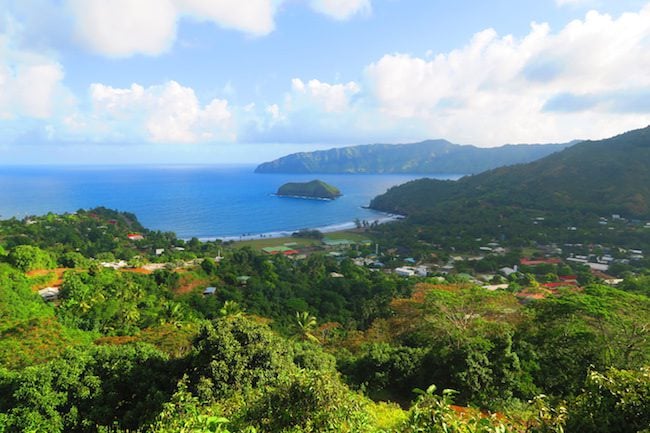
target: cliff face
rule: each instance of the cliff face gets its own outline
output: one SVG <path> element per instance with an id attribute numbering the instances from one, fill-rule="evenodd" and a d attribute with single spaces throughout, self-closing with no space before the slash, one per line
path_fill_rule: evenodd
<path id="1" fill-rule="evenodd" d="M 277 191 L 277 195 L 282 196 L 287 196 L 302 197 L 324 199 L 334 199 L 342 195 L 339 189 L 320 180 L 312 180 L 314 181 L 302 183 L 287 183 L 281 186 Z"/>

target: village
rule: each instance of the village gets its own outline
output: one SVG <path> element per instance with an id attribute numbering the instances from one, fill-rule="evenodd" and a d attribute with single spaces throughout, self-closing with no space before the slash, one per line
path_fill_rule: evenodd
<path id="1" fill-rule="evenodd" d="M 620 277 L 621 269 L 631 268 L 645 260 L 644 250 L 637 248 L 624 248 L 614 245 L 571 243 L 535 244 L 523 249 L 515 249 L 496 240 L 473 239 L 475 246 L 471 252 L 440 252 L 440 246 L 432 245 L 433 251 L 417 258 L 404 255 L 398 248 L 385 248 L 371 238 L 364 226 L 353 229 L 324 234 L 306 230 L 294 233 L 292 237 L 255 239 L 236 242 L 225 241 L 215 257 L 165 261 L 165 257 L 186 253 L 184 247 L 174 245 L 169 252 L 164 248 L 154 248 L 148 258 L 137 256 L 131 260 L 98 260 L 102 267 L 129 272 L 150 273 L 164 269 L 177 271 L 200 266 L 204 259 L 218 264 L 223 258 L 224 249 L 250 248 L 268 256 L 282 255 L 291 260 L 304 260 L 312 254 L 322 254 L 337 261 L 349 259 L 357 266 L 378 272 L 437 283 L 448 281 L 472 284 L 491 290 L 514 290 L 521 299 L 538 299 L 563 289 L 580 290 L 581 284 L 597 281 L 614 286 L 622 281 Z M 630 226 L 650 231 L 650 222 L 630 221 L 616 214 L 609 217 L 598 217 L 598 225 L 616 230 Z M 54 284 L 39 289 L 39 294 L 47 301 L 57 301 L 61 286 Z M 136 246 L 145 243 L 145 234 L 130 231 L 125 238 Z M 207 285 L 202 293 L 207 296 L 216 294 L 217 288 Z M 544 224 L 544 217 L 536 217 L 531 220 L 532 225 Z M 332 272 L 330 278 L 346 278 L 342 273 Z M 245 284 L 248 276 L 240 275 L 239 282 Z M 575 232 L 578 228 L 570 225 L 566 231 Z"/>

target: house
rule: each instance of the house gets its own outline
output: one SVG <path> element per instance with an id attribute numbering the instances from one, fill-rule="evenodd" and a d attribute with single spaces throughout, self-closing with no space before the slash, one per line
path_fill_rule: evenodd
<path id="1" fill-rule="evenodd" d="M 591 269 L 592 270 L 603 272 L 605 272 L 609 270 L 609 265 L 596 263 L 586 263 Z"/>
<path id="2" fill-rule="evenodd" d="M 216 287 L 208 287 L 202 292 L 204 296 L 216 295 L 216 289 L 217 291 Z"/>
<path id="3" fill-rule="evenodd" d="M 246 285 L 248 281 L 249 281 L 251 277 L 246 275 L 242 275 L 244 276 L 239 276 L 235 279 L 242 285 Z"/>
<path id="4" fill-rule="evenodd" d="M 333 272 L 331 272 L 330 275 L 331 278 L 344 278 L 344 275 L 339 273 Z"/>
<path id="5" fill-rule="evenodd" d="M 116 262 L 99 262 L 102 267 L 115 269 L 115 270 L 123 268 L 127 266 L 127 262 L 123 260 L 120 260 Z"/>
<path id="6" fill-rule="evenodd" d="M 507 277 L 511 275 L 512 274 L 517 272 L 517 267 L 515 264 L 514 268 L 506 267 L 500 268 L 499 271 L 500 272 L 505 276 Z"/>
<path id="7" fill-rule="evenodd" d="M 509 284 L 490 284 L 481 286 L 488 290 L 493 291 L 500 290 L 504 290 L 508 288 L 509 286 Z"/>
<path id="8" fill-rule="evenodd" d="M 415 276 L 415 272 L 416 271 L 411 268 L 405 267 L 399 267 L 394 270 L 395 274 L 399 275 L 400 276 L 410 277 Z"/>
<path id="9" fill-rule="evenodd" d="M 38 291 L 39 295 L 46 301 L 54 301 L 58 299 L 59 295 L 59 287 L 47 287 Z"/>
<path id="10" fill-rule="evenodd" d="M 569 257 L 565 259 L 567 260 L 566 261 L 575 263 L 586 264 L 588 263 L 587 259 L 583 259 L 575 257 Z"/>
<path id="11" fill-rule="evenodd" d="M 415 274 L 421 277 L 426 277 L 428 274 L 429 269 L 425 266 L 419 266 L 415 268 Z"/>
<path id="12" fill-rule="evenodd" d="M 129 240 L 131 240 L 135 241 L 139 240 L 143 240 L 144 238 L 145 237 L 141 234 L 135 233 L 130 233 L 126 235 Z"/>
<path id="13" fill-rule="evenodd" d="M 338 239 L 324 238 L 322 241 L 325 246 L 332 248 L 347 248 L 354 244 L 355 243 L 351 241 L 346 239 Z"/>
<path id="14" fill-rule="evenodd" d="M 273 255 L 280 254 L 287 256 L 298 254 L 298 251 L 290 248 L 286 246 L 282 245 L 283 246 L 275 246 L 262 248 L 262 251 L 267 254 Z"/>
<path id="15" fill-rule="evenodd" d="M 164 248 L 158 248 L 156 249 L 155 250 L 155 255 L 159 256 L 163 254 L 165 250 Z"/>

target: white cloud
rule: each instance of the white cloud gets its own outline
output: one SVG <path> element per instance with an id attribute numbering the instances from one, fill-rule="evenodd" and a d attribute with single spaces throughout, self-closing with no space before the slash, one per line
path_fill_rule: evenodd
<path id="1" fill-rule="evenodd" d="M 317 105 L 327 112 L 340 112 L 346 110 L 349 105 L 350 97 L 360 91 L 359 86 L 354 82 L 349 82 L 345 84 L 330 84 L 314 79 L 305 84 L 302 80 L 295 78 L 292 81 L 292 89 L 294 95 L 308 100 L 308 102 Z"/>
<path id="2" fill-rule="evenodd" d="M 311 0 L 311 7 L 316 11 L 338 20 L 346 20 L 356 14 L 363 13 L 369 13 L 371 10 L 371 0 Z"/>
<path id="3" fill-rule="evenodd" d="M 274 30 L 274 16 L 277 2 L 270 0 L 176 0 L 177 7 L 181 13 L 188 14 L 199 20 L 211 21 L 223 27 L 242 31 L 254 35 L 265 35 Z"/>
<path id="4" fill-rule="evenodd" d="M 75 19 L 76 32 L 79 40 L 91 50 L 98 53 L 113 57 L 127 56 L 137 53 L 155 55 L 163 52 L 170 47 L 176 36 L 176 27 L 177 11 L 171 0 L 140 0 L 136 1 L 126 0 L 68 0 L 68 6 Z"/>
<path id="5" fill-rule="evenodd" d="M 276 122 L 281 120 L 285 117 L 281 114 L 280 108 L 278 104 L 272 104 L 267 106 L 265 111 L 270 115 L 272 122 Z"/>
<path id="6" fill-rule="evenodd" d="M 167 51 L 176 39 L 177 21 L 184 15 L 200 21 L 209 21 L 225 28 L 237 30 L 255 36 L 269 34 L 274 28 L 274 16 L 277 6 L 274 0 L 248 0 L 244 2 L 236 0 L 67 0 L 67 6 L 74 18 L 77 38 L 91 50 L 100 54 L 115 57 L 126 57 L 136 54 L 157 55 Z"/>
<path id="7" fill-rule="evenodd" d="M 16 48 L 13 43 L 11 35 L 7 34 L 0 34 L 0 118 L 9 119 L 17 117 L 26 117 L 44 119 L 52 115 L 56 106 L 66 103 L 67 94 L 62 84 L 64 75 L 63 68 L 58 62 L 44 55 Z"/>
<path id="8" fill-rule="evenodd" d="M 67 125 L 72 133 L 94 135 L 95 139 L 114 141 L 140 139 L 152 142 L 167 143 L 191 143 L 211 141 L 231 141 L 235 139 L 231 124 L 232 116 L 226 100 L 214 99 L 202 107 L 192 88 L 185 87 L 174 81 L 170 81 L 165 84 L 146 88 L 135 83 L 129 88 L 116 88 L 97 83 L 91 85 L 90 92 L 92 110 L 90 115 L 68 119 Z"/>
<path id="9" fill-rule="evenodd" d="M 555 34 L 547 25 L 533 24 L 529 34 L 520 39 L 509 36 L 500 37 L 491 29 L 476 34 L 469 44 L 451 52 L 424 59 L 405 54 L 389 54 L 367 67 L 365 86 L 381 111 L 394 119 L 402 119 L 402 124 L 421 128 L 424 136 L 441 136 L 459 141 L 487 145 L 516 141 L 552 141 L 576 138 L 602 137 L 629 129 L 647 125 L 650 120 L 650 105 L 637 96 L 650 93 L 650 4 L 637 13 L 627 13 L 617 18 L 591 11 L 583 20 L 575 20 Z"/>

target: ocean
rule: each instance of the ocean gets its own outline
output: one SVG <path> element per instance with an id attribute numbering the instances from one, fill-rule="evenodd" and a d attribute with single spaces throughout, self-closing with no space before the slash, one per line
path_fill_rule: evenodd
<path id="1" fill-rule="evenodd" d="M 424 176 L 412 175 L 325 175 L 253 174 L 254 166 L 191 166 L 167 165 L 163 166 L 117 166 L 113 167 L 43 166 L 22 166 L 0 167 L 0 218 L 68 212 L 100 206 L 135 213 L 142 224 L 149 229 L 175 232 L 180 238 L 223 239 L 255 238 L 262 236 L 280 236 L 304 228 L 328 231 L 353 227 L 355 219 L 371 221 L 387 219 L 387 215 L 364 208 L 372 198 L 391 187 Z M 273 194 L 283 183 L 309 181 L 317 178 L 338 187 L 344 195 L 338 199 L 331 201 L 278 197 Z M 440 179 L 456 179 L 461 176 L 428 175 Z"/>

